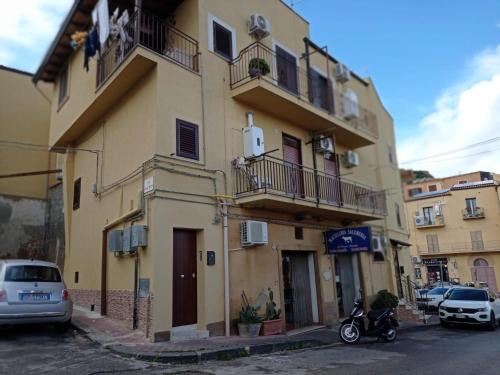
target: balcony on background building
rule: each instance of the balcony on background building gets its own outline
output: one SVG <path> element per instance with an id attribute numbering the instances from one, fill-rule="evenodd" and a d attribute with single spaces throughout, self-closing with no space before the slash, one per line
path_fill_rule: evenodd
<path id="1" fill-rule="evenodd" d="M 333 219 L 372 220 L 383 218 L 387 213 L 385 192 L 359 183 L 335 176 L 326 174 L 317 170 L 269 156 L 261 156 L 254 159 L 249 159 L 242 165 L 233 165 L 234 194 L 237 198 L 236 202 L 244 207 L 263 208 L 282 212 L 286 211 L 302 215 L 329 217 Z"/>
<path id="2" fill-rule="evenodd" d="M 430 255 L 438 253 L 443 255 L 446 254 L 459 254 L 475 252 L 491 252 L 495 251 L 500 253 L 500 240 L 489 240 L 491 241 L 475 240 L 477 241 L 462 242 L 444 243 L 440 243 L 436 246 L 419 245 L 415 245 L 418 255 Z"/>
<path id="3" fill-rule="evenodd" d="M 462 215 L 464 220 L 473 219 L 478 219 L 485 218 L 485 215 L 484 208 L 480 207 L 474 207 L 476 208 L 472 209 L 467 208 L 462 210 Z"/>
<path id="4" fill-rule="evenodd" d="M 443 215 L 438 215 L 427 216 L 423 215 L 418 216 L 414 216 L 414 219 L 415 227 L 420 229 L 424 228 L 441 227 L 445 225 L 445 220 Z"/>
<path id="5" fill-rule="evenodd" d="M 298 125 L 307 130 L 317 132 L 334 130 L 336 138 L 345 145 L 354 148 L 374 144 L 378 136 L 377 118 L 375 114 L 362 106 L 350 97 L 334 89 L 327 79 L 323 79 L 323 84 L 312 84 L 312 78 L 305 70 L 293 63 L 277 57 L 276 53 L 268 47 L 257 42 L 242 50 L 237 58 L 230 63 L 230 83 L 233 98 L 249 104 L 254 107 L 273 114 Z"/>

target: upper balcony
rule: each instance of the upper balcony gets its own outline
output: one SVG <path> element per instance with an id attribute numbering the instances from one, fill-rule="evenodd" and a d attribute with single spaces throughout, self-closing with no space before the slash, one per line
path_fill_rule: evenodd
<path id="1" fill-rule="evenodd" d="M 344 144 L 351 148 L 355 148 L 376 143 L 378 136 L 377 118 L 374 113 L 364 108 L 352 98 L 334 89 L 328 79 L 323 79 L 313 84 L 313 78 L 307 71 L 296 65 L 295 61 L 291 62 L 281 57 L 277 56 L 275 52 L 263 44 L 257 42 L 242 50 L 237 58 L 230 63 L 230 83 L 233 98 L 248 103 L 257 108 L 275 114 L 308 130 L 317 132 L 334 130 L 336 137 Z"/>
<path id="2" fill-rule="evenodd" d="M 274 209 L 281 212 L 290 212 L 301 216 L 306 215 L 335 219 L 366 220 L 374 220 L 383 218 L 387 213 L 385 192 L 359 183 L 325 173 L 300 165 L 295 164 L 276 158 L 264 155 L 256 158 L 246 160 L 244 164 L 234 164 L 233 173 L 234 191 L 237 203 L 245 207 Z"/>
<path id="3" fill-rule="evenodd" d="M 426 228 L 441 227 L 445 225 L 445 220 L 443 215 L 442 213 L 439 215 L 426 215 L 414 216 L 414 221 L 415 227 L 419 229 Z"/>
<path id="4" fill-rule="evenodd" d="M 478 240 L 467 242 L 439 243 L 434 243 L 434 245 L 416 245 L 416 249 L 418 254 L 422 255 L 441 254 L 461 254 L 475 252 L 492 252 L 490 251 L 500 252 L 500 240 L 492 240 L 488 241 Z"/>
<path id="5" fill-rule="evenodd" d="M 473 209 L 467 208 L 462 210 L 462 215 L 464 220 L 473 219 L 478 219 L 485 218 L 485 215 L 484 208 L 480 207 L 476 207 Z"/>

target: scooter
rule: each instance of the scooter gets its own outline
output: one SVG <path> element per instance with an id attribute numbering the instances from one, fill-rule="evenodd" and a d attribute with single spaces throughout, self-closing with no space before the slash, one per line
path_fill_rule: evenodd
<path id="1" fill-rule="evenodd" d="M 396 329 L 399 325 L 394 315 L 393 309 L 389 308 L 378 310 L 373 310 L 367 313 L 368 325 L 367 329 L 365 326 L 365 322 L 363 306 L 363 300 L 358 298 L 355 302 L 354 307 L 349 317 L 342 322 L 339 331 L 339 335 L 342 341 L 347 344 L 354 344 L 360 341 L 361 336 L 376 337 L 387 342 L 395 342 L 397 335 L 397 331 Z"/>

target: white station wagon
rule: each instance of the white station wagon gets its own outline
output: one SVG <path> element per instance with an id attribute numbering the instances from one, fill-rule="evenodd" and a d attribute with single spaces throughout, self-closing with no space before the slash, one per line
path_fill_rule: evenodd
<path id="1" fill-rule="evenodd" d="M 56 323 L 61 330 L 65 330 L 70 327 L 73 306 L 59 269 L 56 264 L 47 262 L 31 260 L 1 260 L 0 265 L 0 325 L 36 323 Z"/>

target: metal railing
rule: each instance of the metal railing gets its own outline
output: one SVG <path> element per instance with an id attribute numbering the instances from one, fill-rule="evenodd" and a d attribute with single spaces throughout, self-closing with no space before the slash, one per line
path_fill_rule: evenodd
<path id="1" fill-rule="evenodd" d="M 471 209 L 467 208 L 462 210 L 462 213 L 463 219 L 469 219 L 484 218 L 485 216 L 484 208 L 480 207 L 475 207 L 477 208 Z"/>
<path id="2" fill-rule="evenodd" d="M 445 225 L 444 215 L 440 215 L 438 216 L 420 216 L 421 220 L 416 220 L 415 218 L 415 225 L 417 228 L 419 227 L 436 226 L 440 226 Z"/>
<path id="3" fill-rule="evenodd" d="M 422 318 L 424 325 L 426 322 L 426 315 L 429 311 L 428 301 L 427 294 L 430 290 L 423 289 L 414 282 L 413 282 L 408 275 L 406 278 L 402 278 L 401 281 L 403 292 L 403 297 L 407 305 L 411 307 L 422 311 Z"/>
<path id="4" fill-rule="evenodd" d="M 262 193 L 267 193 L 324 204 L 352 209 L 356 211 L 361 211 L 378 215 L 387 215 L 385 191 L 377 190 L 373 188 L 310 168 L 292 163 L 266 155 L 251 159 L 247 159 L 243 165 L 236 165 L 233 169 L 234 192 L 238 197 Z"/>
<path id="5" fill-rule="evenodd" d="M 170 59 L 183 66 L 195 72 L 199 72 L 199 64 L 198 60 L 199 56 L 198 42 L 181 31 L 170 25 L 160 18 L 150 14 L 142 10 L 138 10 L 131 16 L 129 21 L 123 28 L 119 35 L 114 39 L 109 37 L 107 48 L 102 52 L 97 64 L 97 88 L 103 83 L 126 58 L 136 45 L 140 45 Z"/>
<path id="6" fill-rule="evenodd" d="M 434 249 L 434 248 L 429 249 L 426 245 L 415 245 L 416 249 L 419 254 L 425 254 L 448 253 L 462 252 L 483 251 L 500 251 L 500 240 L 493 240 L 489 241 L 475 240 L 476 241 L 465 242 L 443 243 L 442 245 L 440 242 L 438 248 Z"/>
<path id="7" fill-rule="evenodd" d="M 347 96 L 333 88 L 331 83 L 324 79 L 320 82 L 313 80 L 306 70 L 297 65 L 295 59 L 289 60 L 285 57 L 280 56 L 273 50 L 259 42 L 255 42 L 241 51 L 237 58 L 230 63 L 230 85 L 232 89 L 237 87 L 256 78 L 261 78 L 269 81 L 291 94 L 317 107 L 341 118 L 349 125 L 374 137 L 378 137 L 377 119 L 375 114 Z"/>

